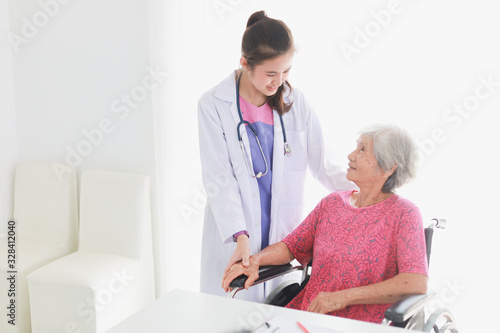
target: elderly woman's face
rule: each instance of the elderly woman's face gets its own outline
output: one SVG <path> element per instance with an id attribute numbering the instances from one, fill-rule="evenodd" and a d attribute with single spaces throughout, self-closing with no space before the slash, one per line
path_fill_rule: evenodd
<path id="1" fill-rule="evenodd" d="M 349 161 L 347 173 L 347 179 L 357 184 L 370 183 L 383 179 L 385 175 L 385 173 L 380 167 L 376 159 L 373 149 L 373 140 L 362 136 L 358 140 L 356 149 L 351 153 L 348 156 Z"/>

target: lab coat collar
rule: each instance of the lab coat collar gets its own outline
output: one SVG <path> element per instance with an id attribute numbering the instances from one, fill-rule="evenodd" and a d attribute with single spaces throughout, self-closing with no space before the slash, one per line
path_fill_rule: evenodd
<path id="1" fill-rule="evenodd" d="M 233 71 L 230 75 L 219 84 L 215 92 L 215 97 L 225 101 L 235 103 L 236 101 L 236 71 Z"/>
<path id="2" fill-rule="evenodd" d="M 226 102 L 231 103 L 229 109 L 235 124 L 235 127 L 240 121 L 236 101 L 236 71 L 233 71 L 227 78 L 220 82 L 215 91 L 214 96 L 219 99 Z M 245 139 L 246 144 L 248 139 Z"/>

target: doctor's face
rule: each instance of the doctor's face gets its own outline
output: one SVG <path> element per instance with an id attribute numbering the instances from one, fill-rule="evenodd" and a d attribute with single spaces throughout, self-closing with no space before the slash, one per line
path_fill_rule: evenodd
<path id="1" fill-rule="evenodd" d="M 293 50 L 285 54 L 272 59 L 264 60 L 261 64 L 255 66 L 253 69 L 249 69 L 246 65 L 246 59 L 242 58 L 242 64 L 248 72 L 248 77 L 254 88 L 265 96 L 271 96 L 275 94 L 277 90 L 288 77 L 293 61 L 294 52 Z"/>

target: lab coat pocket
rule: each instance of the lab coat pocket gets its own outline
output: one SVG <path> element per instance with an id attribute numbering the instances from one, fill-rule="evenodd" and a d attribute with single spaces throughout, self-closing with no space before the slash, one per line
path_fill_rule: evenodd
<path id="1" fill-rule="evenodd" d="M 287 130 L 287 140 L 290 146 L 291 150 L 290 156 L 284 156 L 284 163 L 285 171 L 289 170 L 302 171 L 306 171 L 308 163 L 307 150 L 307 131 L 298 131 L 289 129 L 291 130 Z"/>

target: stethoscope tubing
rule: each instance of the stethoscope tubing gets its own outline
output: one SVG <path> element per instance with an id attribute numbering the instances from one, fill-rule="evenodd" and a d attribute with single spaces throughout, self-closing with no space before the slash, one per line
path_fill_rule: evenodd
<path id="1" fill-rule="evenodd" d="M 250 129 L 253 133 L 257 140 L 259 144 L 260 149 L 262 152 L 262 148 L 260 146 L 260 142 L 258 139 L 258 135 L 257 131 L 253 125 L 249 122 L 243 119 L 241 110 L 239 96 L 240 96 L 239 91 L 241 76 L 243 74 L 239 74 L 237 79 L 236 88 L 236 96 L 237 108 L 240 121 L 237 126 L 237 135 L 241 145 L 242 143 L 242 139 L 240 129 L 239 131 L 240 126 L 246 124 Z M 285 128 L 283 118 L 281 114 L 279 114 L 280 124 L 282 129 L 284 145 L 284 155 L 289 156 L 291 155 L 291 150 L 290 146 L 287 141 L 287 137 Z"/>

